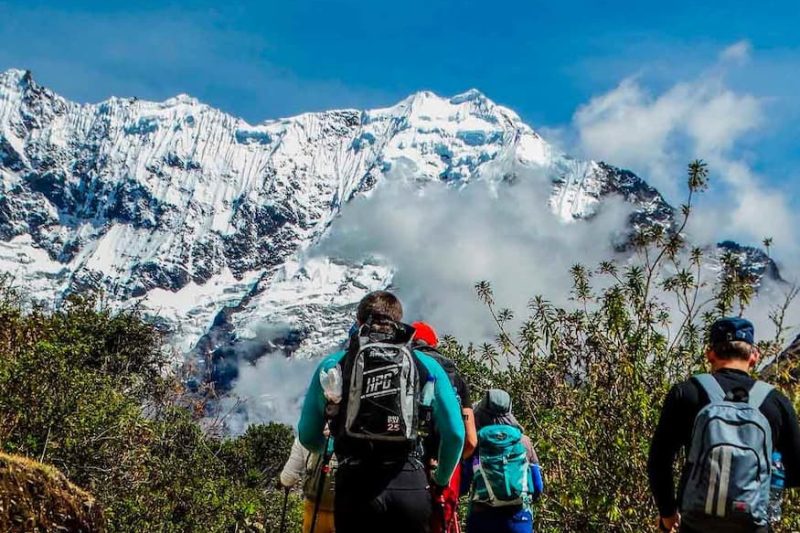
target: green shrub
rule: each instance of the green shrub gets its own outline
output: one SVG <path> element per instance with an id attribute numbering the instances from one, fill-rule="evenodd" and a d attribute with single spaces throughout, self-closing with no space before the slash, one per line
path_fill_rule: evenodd
<path id="1" fill-rule="evenodd" d="M 0 377 L 0 449 L 51 462 L 77 484 L 91 492 L 104 507 L 109 530 L 122 532 L 249 531 L 278 531 L 284 493 L 275 488 L 275 480 L 290 451 L 292 436 L 290 428 L 276 424 L 253 426 L 239 439 L 219 439 L 205 434 L 193 416 L 192 402 L 177 382 L 163 377 L 168 360 L 155 327 L 142 320 L 135 309 L 113 314 L 90 299 L 72 298 L 56 312 L 27 308 L 5 278 L 0 285 Z M 289 531 L 297 531 L 301 515 L 299 496 L 289 497 Z"/>

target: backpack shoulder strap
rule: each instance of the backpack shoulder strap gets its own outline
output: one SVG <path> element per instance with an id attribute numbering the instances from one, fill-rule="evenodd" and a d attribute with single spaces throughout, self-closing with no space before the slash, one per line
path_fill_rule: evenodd
<path id="1" fill-rule="evenodd" d="M 406 347 L 410 353 L 413 360 L 415 364 L 419 378 L 419 383 L 420 389 L 427 382 L 428 378 L 431 373 L 427 366 L 418 355 L 418 350 L 412 347 L 413 346 L 406 345 Z M 420 351 L 421 355 L 426 355 L 430 357 L 430 355 Z"/>
<path id="2" fill-rule="evenodd" d="M 711 403 L 716 403 L 724 401 L 725 397 L 725 393 L 718 381 L 710 374 L 706 373 L 704 374 L 695 375 L 694 378 L 706 392 Z"/>
<path id="3" fill-rule="evenodd" d="M 774 388 L 774 386 L 760 380 L 755 382 L 749 393 L 748 404 L 752 407 L 757 409 L 760 408 L 763 403 Z"/>

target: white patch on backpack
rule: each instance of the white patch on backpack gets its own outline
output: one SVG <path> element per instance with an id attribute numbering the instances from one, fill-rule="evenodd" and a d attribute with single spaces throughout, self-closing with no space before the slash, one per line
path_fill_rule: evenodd
<path id="1" fill-rule="evenodd" d="M 365 374 L 364 393 L 360 398 L 371 398 L 378 397 L 395 393 L 399 390 L 397 387 L 392 387 L 394 378 L 398 374 L 400 369 L 399 365 L 387 367 L 382 368 L 370 375 Z"/>
<path id="2" fill-rule="evenodd" d="M 387 432 L 398 432 L 401 430 L 400 423 L 400 416 L 387 416 Z"/>

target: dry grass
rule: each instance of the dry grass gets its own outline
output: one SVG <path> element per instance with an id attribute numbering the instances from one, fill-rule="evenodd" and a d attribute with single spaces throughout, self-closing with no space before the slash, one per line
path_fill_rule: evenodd
<path id="1" fill-rule="evenodd" d="M 12 533 L 65 532 L 101 533 L 106 531 L 102 508 L 91 495 L 72 484 L 57 469 L 23 457 L 0 453 L 0 531 Z"/>

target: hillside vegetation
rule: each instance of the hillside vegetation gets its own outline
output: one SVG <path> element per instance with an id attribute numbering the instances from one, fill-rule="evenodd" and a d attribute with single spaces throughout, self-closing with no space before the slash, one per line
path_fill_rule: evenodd
<path id="1" fill-rule="evenodd" d="M 239 439 L 221 439 L 205 433 L 195 417 L 202 415 L 202 405 L 195 404 L 177 381 L 162 377 L 167 358 L 156 329 L 132 311 L 112 313 L 93 301 L 73 297 L 56 312 L 28 307 L 7 280 L 0 285 L 0 420 L 0 450 L 41 460 L 61 471 L 69 480 L 92 494 L 103 507 L 109 532 L 277 531 L 284 497 L 273 486 L 291 445 L 291 428 L 279 425 L 253 426 Z M 299 515 L 298 499 L 292 496 L 289 517 L 296 525 Z M 7 497 L 13 480 L 5 477 L 1 491 Z M 59 512 L 59 496 L 52 492 L 52 513 Z M 54 471 L 46 468 L 32 471 L 42 473 Z"/>

